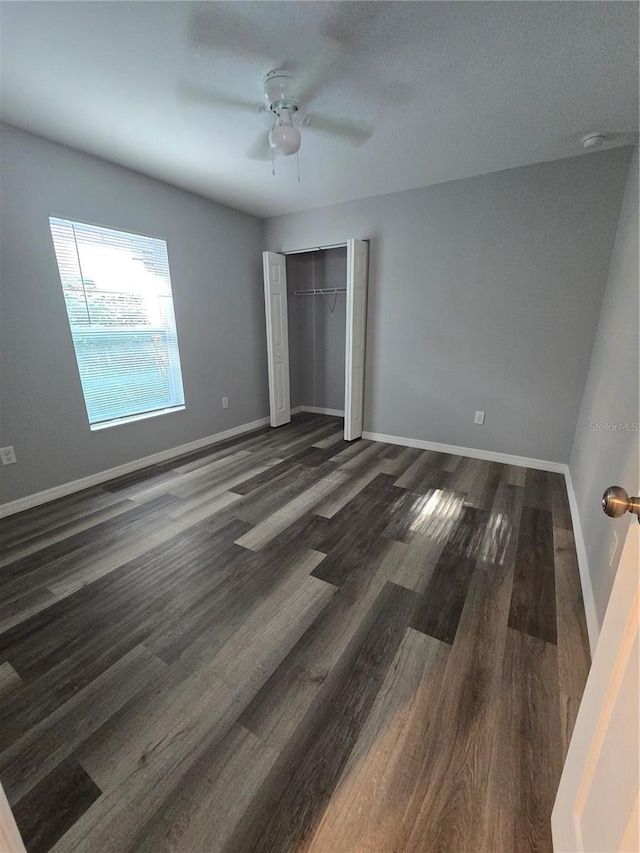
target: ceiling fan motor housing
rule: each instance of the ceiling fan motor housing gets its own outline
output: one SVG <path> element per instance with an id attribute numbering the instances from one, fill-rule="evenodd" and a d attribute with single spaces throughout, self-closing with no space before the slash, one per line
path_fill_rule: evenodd
<path id="1" fill-rule="evenodd" d="M 266 74 L 263 80 L 264 92 L 264 97 L 269 109 L 278 114 L 282 108 L 288 108 L 292 113 L 298 110 L 299 103 L 294 93 L 294 84 L 293 77 L 289 72 L 282 70 L 273 70 Z"/>

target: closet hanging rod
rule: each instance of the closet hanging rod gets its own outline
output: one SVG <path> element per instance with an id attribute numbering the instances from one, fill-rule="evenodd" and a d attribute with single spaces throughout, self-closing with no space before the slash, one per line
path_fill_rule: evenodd
<path id="1" fill-rule="evenodd" d="M 316 295 L 329 294 L 346 293 L 347 287 L 343 288 L 321 289 L 299 290 L 295 291 L 296 296 Z"/>

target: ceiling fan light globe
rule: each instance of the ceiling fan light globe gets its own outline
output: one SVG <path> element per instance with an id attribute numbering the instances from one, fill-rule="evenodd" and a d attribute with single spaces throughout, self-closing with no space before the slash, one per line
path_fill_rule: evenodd
<path id="1" fill-rule="evenodd" d="M 299 130 L 291 124 L 279 124 L 270 132 L 270 144 L 284 155 L 287 156 L 297 153 L 301 144 L 301 136 Z"/>

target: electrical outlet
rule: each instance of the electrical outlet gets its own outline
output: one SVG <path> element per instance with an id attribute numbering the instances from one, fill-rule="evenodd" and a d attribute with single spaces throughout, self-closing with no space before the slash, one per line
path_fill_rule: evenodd
<path id="1" fill-rule="evenodd" d="M 11 464 L 16 463 L 17 459 L 13 446 L 7 446 L 9 447 L 0 448 L 0 460 L 4 466 Z"/>
<path id="2" fill-rule="evenodd" d="M 485 412 L 483 411 L 476 411 L 475 414 L 474 423 L 480 425 L 484 424 L 485 416 Z"/>
<path id="3" fill-rule="evenodd" d="M 225 397 L 222 397 L 222 407 L 225 409 L 229 408 L 229 399 L 227 396 L 223 396 Z"/>

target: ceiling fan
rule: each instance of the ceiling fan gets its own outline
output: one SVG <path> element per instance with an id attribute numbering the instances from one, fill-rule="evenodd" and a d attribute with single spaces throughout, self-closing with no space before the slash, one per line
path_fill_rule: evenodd
<path id="1" fill-rule="evenodd" d="M 268 134 L 268 141 L 271 148 L 277 150 L 285 156 L 297 153 L 301 143 L 301 135 L 299 130 L 293 123 L 293 118 L 298 110 L 298 103 L 293 91 L 293 77 L 284 70 L 274 70 L 267 73 L 263 79 L 264 97 L 270 111 L 274 113 L 275 117 L 274 125 Z"/>
<path id="2" fill-rule="evenodd" d="M 262 113 L 269 117 L 270 130 L 262 132 L 247 152 L 246 156 L 251 159 L 270 159 L 276 154 L 287 156 L 298 153 L 302 140 L 301 127 L 304 131 L 319 132 L 343 139 L 355 147 L 362 145 L 369 139 L 373 131 L 372 125 L 363 121 L 333 117 L 317 113 L 310 113 L 303 110 L 304 85 L 297 85 L 294 75 L 285 69 L 274 69 L 265 75 L 262 82 L 264 99 L 262 103 L 238 99 L 189 83 L 180 83 L 179 94 L 182 98 L 212 107 L 229 107 L 258 115 Z"/>

